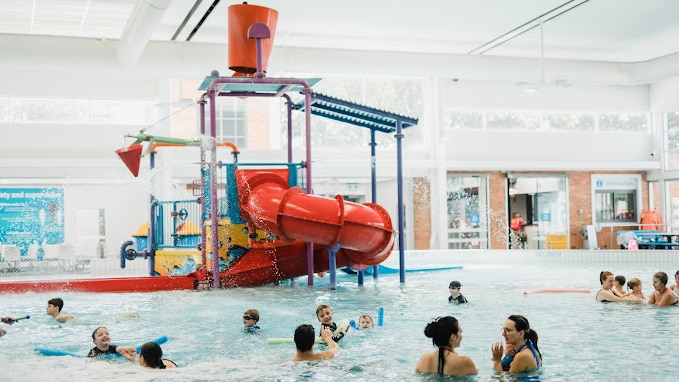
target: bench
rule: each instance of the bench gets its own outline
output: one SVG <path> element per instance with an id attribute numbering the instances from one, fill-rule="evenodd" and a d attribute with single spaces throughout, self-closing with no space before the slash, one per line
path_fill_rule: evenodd
<path id="1" fill-rule="evenodd" d="M 679 234 L 671 233 L 665 233 L 659 230 L 625 230 L 621 231 L 617 231 L 618 241 L 622 248 L 627 248 L 627 243 L 630 239 L 634 238 L 637 242 L 639 249 L 670 249 L 679 248 L 679 242 L 674 242 L 672 238 L 679 237 Z"/>

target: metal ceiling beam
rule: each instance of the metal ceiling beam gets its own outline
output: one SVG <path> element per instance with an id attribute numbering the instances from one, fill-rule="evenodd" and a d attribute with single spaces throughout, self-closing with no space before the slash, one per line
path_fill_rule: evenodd
<path id="1" fill-rule="evenodd" d="M 123 31 L 122 35 L 116 46 L 117 60 L 125 66 L 130 67 L 136 64 L 150 40 L 151 36 L 160 23 L 172 0 L 138 0 Z"/>

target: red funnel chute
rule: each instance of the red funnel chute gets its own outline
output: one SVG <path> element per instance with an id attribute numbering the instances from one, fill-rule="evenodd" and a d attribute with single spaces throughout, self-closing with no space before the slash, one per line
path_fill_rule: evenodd
<path id="1" fill-rule="evenodd" d="M 128 147 L 116 150 L 116 152 L 121 159 L 132 173 L 134 177 L 137 177 L 139 172 L 141 156 L 143 148 L 142 144 L 135 144 Z"/>
<path id="2" fill-rule="evenodd" d="M 276 10 L 260 6 L 244 3 L 229 6 L 228 11 L 228 61 L 229 69 L 240 73 L 255 74 L 257 67 L 256 56 L 256 40 L 248 38 L 248 31 L 251 26 L 256 23 L 262 23 L 268 26 L 271 37 L 262 40 L 262 71 L 265 72 L 268 66 L 268 59 L 273 46 L 273 36 L 275 35 L 278 13 Z"/>

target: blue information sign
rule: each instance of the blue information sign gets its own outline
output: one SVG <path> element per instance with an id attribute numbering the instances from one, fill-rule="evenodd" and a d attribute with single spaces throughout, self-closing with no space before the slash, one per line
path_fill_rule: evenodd
<path id="1" fill-rule="evenodd" d="M 44 244 L 56 244 L 64 242 L 64 193 L 62 188 L 0 188 L 0 243 L 20 246 L 22 255 L 26 255 L 28 247 L 31 243 Z"/>
<path id="2" fill-rule="evenodd" d="M 551 213 L 549 212 L 541 212 L 540 215 L 540 220 L 544 222 L 550 222 L 551 220 Z"/>

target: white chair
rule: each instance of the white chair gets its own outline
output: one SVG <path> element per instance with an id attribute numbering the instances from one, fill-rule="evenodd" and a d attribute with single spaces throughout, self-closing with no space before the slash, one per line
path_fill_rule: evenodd
<path id="1" fill-rule="evenodd" d="M 5 272 L 7 267 L 7 263 L 5 262 L 4 251 L 4 243 L 0 243 L 0 271 Z"/>
<path id="2" fill-rule="evenodd" d="M 74 246 L 70 244 L 59 244 L 59 258 L 61 259 L 63 267 L 67 271 L 72 271 L 76 270 L 77 261 L 76 258 L 76 251 Z"/>
<path id="3" fill-rule="evenodd" d="M 64 265 L 60 255 L 60 251 L 62 244 L 46 244 L 46 243 L 42 245 L 44 250 L 43 262 L 46 267 L 59 269 L 63 268 Z"/>

